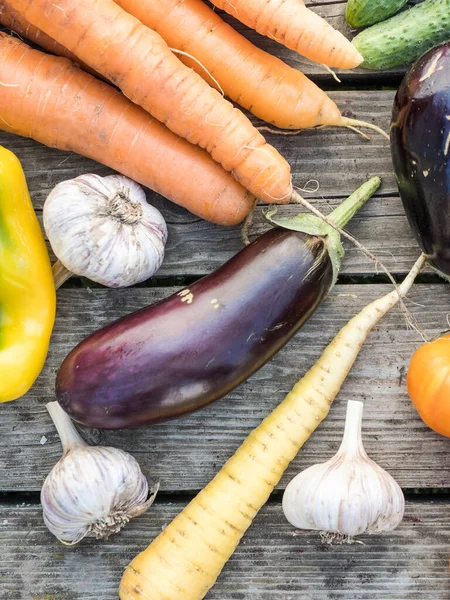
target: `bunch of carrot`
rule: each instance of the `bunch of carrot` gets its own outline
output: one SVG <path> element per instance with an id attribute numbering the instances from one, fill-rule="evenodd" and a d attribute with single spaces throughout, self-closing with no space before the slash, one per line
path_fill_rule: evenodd
<path id="1" fill-rule="evenodd" d="M 0 39 L 2 86 L 0 91 L 1 127 L 52 146 L 76 151 L 100 161 L 148 186 L 206 219 L 225 225 L 238 223 L 249 213 L 256 197 L 266 202 L 286 203 L 294 196 L 289 165 L 242 112 L 225 99 L 225 95 L 270 123 L 283 128 L 313 127 L 317 125 L 351 126 L 358 122 L 343 117 L 331 99 L 301 73 L 255 47 L 235 31 L 200 0 L 58 0 L 8 0 L 1 3 L 0 23 L 42 45 L 51 52 L 70 58 L 119 87 L 124 96 L 61 59 L 46 56 L 4 36 Z M 357 66 L 363 60 L 351 43 L 298 0 L 287 0 L 273 13 L 266 0 L 251 3 L 233 0 L 233 14 L 246 24 L 317 61 L 333 66 L 349 68 Z M 217 6 L 231 11 L 231 4 L 217 0 Z M 194 189 L 186 189 L 186 179 L 193 182 Z M 178 57 L 194 68 L 186 67 Z"/>

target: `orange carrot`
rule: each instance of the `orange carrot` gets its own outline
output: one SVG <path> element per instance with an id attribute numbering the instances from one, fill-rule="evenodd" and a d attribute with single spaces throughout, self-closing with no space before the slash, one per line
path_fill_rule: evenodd
<path id="1" fill-rule="evenodd" d="M 158 34 L 145 26 L 110 0 L 9 0 L 11 6 L 20 12 L 24 18 L 62 44 L 84 62 L 113 82 L 134 102 L 140 105 L 175 133 L 205 149 L 248 190 L 265 201 L 288 202 L 293 192 L 289 165 L 242 113 L 206 83 L 193 71 L 181 63 Z"/>
<path id="2" fill-rule="evenodd" d="M 38 45 L 49 52 L 58 56 L 65 57 L 79 64 L 85 70 L 99 76 L 90 67 L 79 61 L 75 55 L 67 50 L 62 44 L 60 44 L 40 30 L 29 23 L 20 13 L 13 9 L 9 3 L 5 0 L 1 0 L 0 9 L 0 25 L 13 31 L 19 35 L 19 37 L 24 38 Z"/>
<path id="3" fill-rule="evenodd" d="M 362 63 L 363 58 L 356 49 L 340 32 L 336 30 L 318 15 L 306 7 L 301 0 L 211 0 L 215 6 L 225 11 L 259 33 L 272 39 L 316 62 L 333 67 L 351 69 Z"/>
<path id="4" fill-rule="evenodd" d="M 260 118 L 280 128 L 297 129 L 338 123 L 341 117 L 339 110 L 333 101 L 301 72 L 290 67 L 277 58 L 258 48 L 222 20 L 220 16 L 200 0 L 163 0 L 115 0 L 122 8 L 159 33 L 171 48 L 184 52 L 195 57 L 204 68 L 188 57 L 177 54 L 180 59 L 195 70 L 212 85 L 217 87 L 216 81 L 227 96 Z"/>
<path id="5" fill-rule="evenodd" d="M 185 0 L 181 3 L 177 0 L 114 0 L 117 4 L 159 34 L 171 48 L 194 56 L 199 62 L 177 53 L 180 60 L 193 69 L 212 86 L 224 92 L 227 97 L 249 110 L 256 116 L 280 128 L 296 129 L 339 124 L 341 117 L 339 110 L 333 101 L 301 72 L 290 67 L 277 58 L 259 49 L 222 20 L 219 15 L 200 0 Z M 4 0 L 0 10 L 0 23 L 52 53 L 79 62 L 77 58 L 63 46 L 29 23 Z"/>
<path id="6" fill-rule="evenodd" d="M 211 85 L 258 117 L 279 128 L 296 129 L 310 128 L 322 125 L 331 126 L 361 126 L 379 130 L 375 125 L 343 117 L 335 103 L 317 86 L 299 71 L 290 67 L 277 58 L 256 47 L 221 19 L 219 15 L 200 0 L 166 0 L 163 4 L 158 0 L 115 0 L 122 8 L 159 33 L 183 63 L 192 68 Z M 0 24 L 12 29 L 20 35 L 37 43 L 52 53 L 81 62 L 63 46 L 29 23 L 5 2 L 0 9 Z M 81 64 L 84 69 L 92 71 L 88 66 Z"/>
<path id="7" fill-rule="evenodd" d="M 113 88 L 81 70 L 67 59 L 47 55 L 2 32 L 0 38 L 0 128 L 26 137 L 30 137 L 48 146 L 76 152 L 100 162 L 147 186 L 205 219 L 224 225 L 237 224 L 248 214 L 255 199 L 245 190 L 204 151 L 177 136 Z"/>
<path id="8" fill-rule="evenodd" d="M 321 125 L 334 126 L 361 126 L 380 130 L 371 124 L 343 117 L 335 103 L 317 86 L 299 71 L 290 67 L 280 60 L 258 48 L 222 20 L 220 16 L 200 0 L 134 0 L 114 0 L 124 9 L 160 35 L 183 62 L 192 68 L 209 83 L 221 90 L 231 99 L 258 117 L 279 128 L 292 129 L 310 128 Z"/>

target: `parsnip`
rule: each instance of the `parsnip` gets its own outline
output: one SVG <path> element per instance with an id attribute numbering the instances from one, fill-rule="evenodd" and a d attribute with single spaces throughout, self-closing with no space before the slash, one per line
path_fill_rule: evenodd
<path id="1" fill-rule="evenodd" d="M 213 479 L 141 554 L 137 556 L 126 569 L 120 585 L 120 600 L 201 600 L 211 587 L 260 508 L 264 505 L 288 465 L 328 413 L 369 332 L 388 311 L 408 292 L 425 261 L 423 254 L 398 289 L 372 302 L 344 326 L 309 372 L 298 382 L 284 400 L 248 437 Z"/>

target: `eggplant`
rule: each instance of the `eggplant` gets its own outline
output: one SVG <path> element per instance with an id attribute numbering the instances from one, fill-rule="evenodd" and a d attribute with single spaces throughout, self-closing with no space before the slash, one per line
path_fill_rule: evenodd
<path id="1" fill-rule="evenodd" d="M 56 393 L 61 406 L 74 420 L 87 426 L 111 429 L 133 427 L 164 421 L 192 412 L 224 396 L 266 363 L 295 333 L 307 320 L 325 297 L 336 280 L 343 251 L 337 231 L 315 216 L 302 214 L 290 219 L 277 218 L 273 211 L 267 217 L 275 227 L 262 235 L 216 271 L 164 300 L 112 323 L 83 340 L 65 359 L 57 374 Z M 373 178 L 339 206 L 330 216 L 334 223 L 342 227 L 379 186 L 379 178 Z"/>
<path id="2" fill-rule="evenodd" d="M 450 41 L 436 47 L 426 53 L 413 65 L 404 78 L 395 98 L 392 116 L 391 137 L 391 150 L 395 173 L 400 194 L 409 224 L 422 250 L 427 256 L 431 265 L 446 278 L 450 278 Z"/>

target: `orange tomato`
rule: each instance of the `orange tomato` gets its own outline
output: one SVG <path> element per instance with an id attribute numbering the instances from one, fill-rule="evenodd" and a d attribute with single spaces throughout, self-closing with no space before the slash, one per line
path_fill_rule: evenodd
<path id="1" fill-rule="evenodd" d="M 409 395 L 423 421 L 433 430 L 445 436 L 450 437 L 450 332 L 429 343 L 422 345 L 413 355 L 410 364 L 407 377 L 407 387 Z"/>

